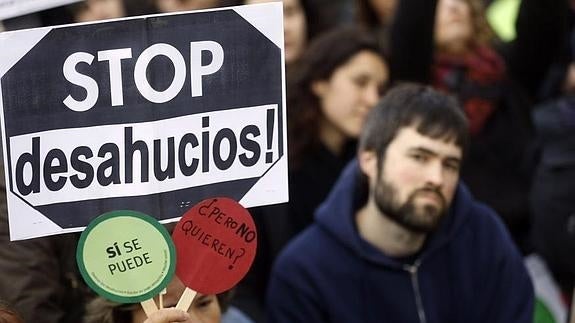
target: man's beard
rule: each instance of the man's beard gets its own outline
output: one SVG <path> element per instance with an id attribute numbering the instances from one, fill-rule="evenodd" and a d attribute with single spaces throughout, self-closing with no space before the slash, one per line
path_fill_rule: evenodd
<path id="1" fill-rule="evenodd" d="M 403 227 L 415 233 L 431 233 L 437 228 L 447 209 L 447 202 L 438 188 L 429 187 L 418 189 L 411 193 L 404 204 L 398 203 L 398 194 L 396 188 L 380 176 L 376 185 L 374 195 L 376 205 L 381 213 Z M 440 202 L 439 206 L 434 204 L 416 205 L 415 200 L 418 194 L 424 194 L 435 194 Z"/>

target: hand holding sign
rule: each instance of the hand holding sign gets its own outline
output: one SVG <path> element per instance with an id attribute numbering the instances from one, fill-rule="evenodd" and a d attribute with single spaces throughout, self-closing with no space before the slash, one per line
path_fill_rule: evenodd
<path id="1" fill-rule="evenodd" d="M 175 270 L 175 252 L 173 244 L 167 231 L 156 219 L 141 213 L 123 210 L 106 213 L 93 220 L 82 234 L 78 245 L 76 257 L 80 272 L 88 285 L 101 296 L 116 302 L 125 303 L 141 302 L 145 311 L 148 315 L 157 310 L 153 297 L 166 287 L 171 280 Z"/>
<path id="2" fill-rule="evenodd" d="M 257 245 L 257 237 L 255 225 L 248 211 L 235 201 L 228 198 L 215 198 L 202 201 L 185 213 L 175 228 L 172 235 L 175 244 L 178 261 L 176 269 L 176 274 L 182 281 L 187 288 L 176 308 L 186 311 L 197 291 L 203 294 L 217 294 L 230 289 L 242 279 L 249 269 L 254 259 Z"/>

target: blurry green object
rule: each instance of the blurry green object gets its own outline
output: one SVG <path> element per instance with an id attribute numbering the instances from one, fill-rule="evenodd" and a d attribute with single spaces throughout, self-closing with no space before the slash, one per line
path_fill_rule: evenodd
<path id="1" fill-rule="evenodd" d="M 488 22 L 500 39 L 506 42 L 514 40 L 516 36 L 515 24 L 521 0 L 495 0 L 488 6 L 486 13 Z"/>
<path id="2" fill-rule="evenodd" d="M 538 299 L 536 299 L 535 306 L 534 320 L 532 321 L 535 323 L 561 323 L 556 320 L 554 316 L 551 312 L 549 308 L 545 305 L 545 303 Z"/>
<path id="3" fill-rule="evenodd" d="M 543 258 L 535 254 L 531 254 L 525 258 L 525 264 L 534 286 L 535 294 L 534 314 L 533 323 L 562 323 L 567 322 L 567 307 L 562 300 L 561 292 L 558 286 L 548 268 Z"/>

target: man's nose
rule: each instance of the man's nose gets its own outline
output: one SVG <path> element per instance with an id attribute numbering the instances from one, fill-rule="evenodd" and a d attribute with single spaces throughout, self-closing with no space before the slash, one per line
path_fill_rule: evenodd
<path id="1" fill-rule="evenodd" d="M 426 174 L 426 179 L 427 183 L 432 185 L 435 187 L 440 187 L 443 183 L 444 179 L 443 168 L 441 164 L 439 163 L 432 163 L 427 167 Z"/>

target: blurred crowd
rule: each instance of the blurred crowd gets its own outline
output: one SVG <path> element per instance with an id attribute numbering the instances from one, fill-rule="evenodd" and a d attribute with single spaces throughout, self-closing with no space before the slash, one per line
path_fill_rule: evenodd
<path id="1" fill-rule="evenodd" d="M 575 284 L 575 0 L 283 0 L 289 159 L 289 203 L 251 209 L 258 228 L 258 253 L 251 272 L 225 300 L 246 319 L 259 323 L 265 318 L 267 285 L 274 260 L 288 242 L 313 222 L 314 211 L 326 197 L 343 168 L 356 154 L 356 143 L 367 114 L 391 86 L 405 82 L 418 82 L 455 96 L 461 105 L 469 121 L 470 143 L 460 176 L 475 197 L 494 209 L 508 229 L 532 276 L 538 300 L 563 321 L 567 318 Z M 0 210 L 3 223 L 0 229 L 0 297 L 22 315 L 26 322 L 80 322 L 89 293 L 83 287 L 72 258 L 77 236 L 73 234 L 9 243 L 5 204 Z M 263 0 L 86 0 L 69 5 L 2 21 L 0 31 L 99 20 L 146 14 L 163 13 L 268 2 Z M 99 308 L 92 304 L 88 311 Z"/>

